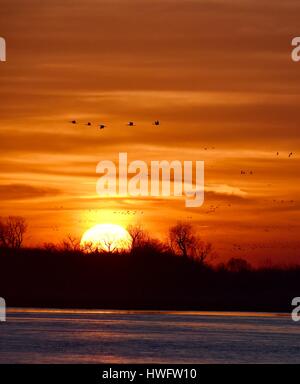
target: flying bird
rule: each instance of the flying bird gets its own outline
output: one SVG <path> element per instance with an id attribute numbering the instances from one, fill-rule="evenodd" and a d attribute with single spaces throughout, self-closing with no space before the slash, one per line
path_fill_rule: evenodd
<path id="1" fill-rule="evenodd" d="M 104 124 L 100 124 L 99 127 L 99 129 L 104 129 L 106 126 Z"/>
<path id="2" fill-rule="evenodd" d="M 135 125 L 134 122 L 130 121 L 130 123 L 129 121 L 127 125 L 130 126 L 134 126 Z"/>
<path id="3" fill-rule="evenodd" d="M 160 121 L 158 120 L 156 120 L 153 125 L 158 126 L 160 125 Z"/>
<path id="4" fill-rule="evenodd" d="M 88 122 L 84 125 L 91 126 L 93 124 L 90 122 Z"/>
<path id="5" fill-rule="evenodd" d="M 77 121 L 75 120 L 70 121 L 71 124 L 77 124 Z"/>
<path id="6" fill-rule="evenodd" d="M 288 157 L 290 158 L 293 154 L 294 153 L 290 152 Z"/>

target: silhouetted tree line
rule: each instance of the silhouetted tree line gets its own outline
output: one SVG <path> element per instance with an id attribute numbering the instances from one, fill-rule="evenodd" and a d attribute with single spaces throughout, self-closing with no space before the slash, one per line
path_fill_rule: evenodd
<path id="1" fill-rule="evenodd" d="M 9 306 L 136 309 L 227 310 L 290 311 L 292 298 L 299 295 L 300 267 L 254 269 L 245 259 L 233 258 L 226 263 L 213 265 L 209 262 L 216 257 L 211 244 L 204 242 L 196 235 L 191 223 L 178 223 L 170 228 L 167 241 L 163 242 L 153 238 L 139 226 L 130 226 L 128 230 L 132 238 L 132 246 L 129 251 L 107 252 L 100 250 L 82 250 L 79 239 L 69 236 L 59 245 L 46 243 L 41 249 L 21 248 L 22 241 L 1 241 L 0 258 L 1 273 L 0 286 L 0 296 L 5 298 Z M 19 222 L 18 235 L 22 229 L 23 237 L 27 226 L 25 222 L 12 218 L 7 221 L 0 221 L 10 228 L 11 223 Z"/>

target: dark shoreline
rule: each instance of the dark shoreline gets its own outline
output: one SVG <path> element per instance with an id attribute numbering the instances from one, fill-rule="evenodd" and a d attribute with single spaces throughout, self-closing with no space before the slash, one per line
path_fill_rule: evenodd
<path id="1" fill-rule="evenodd" d="M 135 314 L 137 313 L 153 315 L 158 314 L 184 314 L 191 315 L 196 314 L 208 316 L 213 316 L 216 314 L 223 314 L 227 316 L 238 314 L 245 316 L 249 314 L 249 316 L 262 315 L 260 316 L 267 315 L 289 316 L 292 314 L 287 311 L 267 311 L 227 310 L 207 310 L 185 309 L 184 310 L 178 309 L 144 309 L 122 308 L 88 308 L 84 307 L 80 308 L 68 307 L 50 307 L 52 308 L 42 306 L 38 307 L 19 307 L 11 306 L 6 308 L 7 313 L 30 312 L 30 310 L 35 311 L 45 312 L 49 311 L 58 312 L 84 313 L 85 312 L 93 314 L 102 313 L 106 312 L 109 313 L 111 312 L 129 314 L 133 313 Z"/>
<path id="2" fill-rule="evenodd" d="M 45 301 L 37 302 L 29 301 L 25 302 L 21 300 L 16 301 L 12 300 L 6 300 L 7 308 L 30 309 L 44 310 L 48 309 L 53 310 L 75 310 L 115 311 L 132 311 L 169 312 L 194 312 L 192 311 L 201 312 L 239 312 L 244 313 L 248 312 L 263 313 L 275 313 L 290 314 L 293 308 L 291 305 L 274 306 L 252 305 L 245 306 L 223 305 L 218 307 L 211 305 L 195 306 L 189 305 L 176 305 L 176 306 L 165 303 L 162 305 L 157 304 L 155 305 L 135 305 L 128 303 L 128 305 L 123 305 L 119 304 L 114 306 L 110 305 L 92 304 L 75 304 L 71 302 L 62 304 L 60 301 L 50 303 L 50 301 Z"/>
<path id="3" fill-rule="evenodd" d="M 78 252 L 53 252 L 41 249 L 21 249 L 16 251 L 10 250 L 0 250 L 0 263 L 2 275 L 0 281 L 0 297 L 5 298 L 7 307 L 44 308 L 119 310 L 216 311 L 261 312 L 291 312 L 293 308 L 291 304 L 293 298 L 299 296 L 300 267 L 228 270 L 223 266 L 215 267 L 187 258 L 173 256 L 167 253 L 144 249 L 141 253 L 96 254 L 88 255 Z"/>

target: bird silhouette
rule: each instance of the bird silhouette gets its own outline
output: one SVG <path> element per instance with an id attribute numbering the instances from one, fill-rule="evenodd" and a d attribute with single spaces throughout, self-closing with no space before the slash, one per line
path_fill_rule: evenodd
<path id="1" fill-rule="evenodd" d="M 71 124 L 77 124 L 77 121 L 75 120 L 70 121 Z"/>
<path id="2" fill-rule="evenodd" d="M 153 124 L 153 125 L 158 126 L 160 125 L 160 121 L 158 120 L 156 120 Z"/>
<path id="3" fill-rule="evenodd" d="M 104 129 L 106 126 L 104 124 L 100 124 L 99 127 L 99 129 Z"/>
<path id="4" fill-rule="evenodd" d="M 129 121 L 127 125 L 130 126 L 134 126 L 135 125 L 134 122 L 130 121 L 130 123 Z"/>
<path id="5" fill-rule="evenodd" d="M 288 157 L 290 158 L 293 154 L 294 153 L 290 152 Z"/>
<path id="6" fill-rule="evenodd" d="M 91 126 L 93 124 L 90 122 L 88 122 L 84 125 Z"/>

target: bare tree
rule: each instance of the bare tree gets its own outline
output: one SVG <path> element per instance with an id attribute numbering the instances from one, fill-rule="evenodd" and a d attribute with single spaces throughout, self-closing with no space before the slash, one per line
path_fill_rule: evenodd
<path id="1" fill-rule="evenodd" d="M 106 253 L 111 253 L 115 252 L 118 248 L 118 244 L 116 243 L 115 239 L 111 238 L 110 236 L 106 236 L 102 241 L 104 246 L 102 246 L 103 251 L 108 252 Z"/>
<path id="2" fill-rule="evenodd" d="M 147 233 L 140 225 L 129 225 L 127 228 L 127 230 L 131 237 L 132 241 L 131 246 L 131 250 L 138 249 L 136 248 L 140 248 L 145 245 L 146 242 L 148 241 L 149 237 Z"/>
<path id="3" fill-rule="evenodd" d="M 171 249 L 176 253 L 180 252 L 183 257 L 187 257 L 195 239 L 193 233 L 192 234 L 193 229 L 191 224 L 183 222 L 178 222 L 177 224 L 169 229 L 169 237 Z"/>
<path id="4" fill-rule="evenodd" d="M 203 265 L 207 263 L 209 259 L 211 259 L 215 257 L 216 256 L 213 251 L 212 244 L 207 242 L 202 241 L 199 237 L 195 236 L 194 239 L 193 244 L 191 248 L 191 252 L 190 256 L 196 260 Z"/>
<path id="5" fill-rule="evenodd" d="M 3 247 L 8 247 L 7 236 L 7 228 L 4 221 L 1 218 L 0 220 L 0 246 Z"/>
<path id="6" fill-rule="evenodd" d="M 80 244 L 80 239 L 76 238 L 69 234 L 62 242 L 62 246 L 63 250 L 68 251 L 75 252 L 80 251 L 81 247 Z"/>
<path id="7" fill-rule="evenodd" d="M 43 249 L 49 252 L 53 252 L 58 251 L 59 247 L 58 249 L 57 245 L 51 242 L 44 242 L 43 245 Z"/>
<path id="8" fill-rule="evenodd" d="M 248 271 L 252 269 L 252 267 L 250 263 L 246 260 L 242 258 L 232 258 L 227 262 L 226 266 L 229 271 L 237 273 L 240 272 L 244 271 Z"/>
<path id="9" fill-rule="evenodd" d="M 21 248 L 27 228 L 26 220 L 24 218 L 17 216 L 11 216 L 0 222 L 0 246 L 5 247 L 16 249 Z"/>
<path id="10" fill-rule="evenodd" d="M 85 243 L 80 245 L 81 252 L 82 251 L 86 253 L 93 253 L 98 252 L 98 247 L 93 244 L 93 242 L 89 241 L 91 242 L 85 242 Z"/>
<path id="11" fill-rule="evenodd" d="M 182 222 L 178 222 L 175 226 L 171 227 L 169 231 L 169 241 L 171 249 L 173 252 L 181 254 L 184 257 L 190 257 L 196 260 L 203 265 L 207 262 L 209 258 L 213 256 L 212 245 L 201 240 L 201 238 L 194 232 L 196 232 L 193 226 L 189 223 Z"/>

